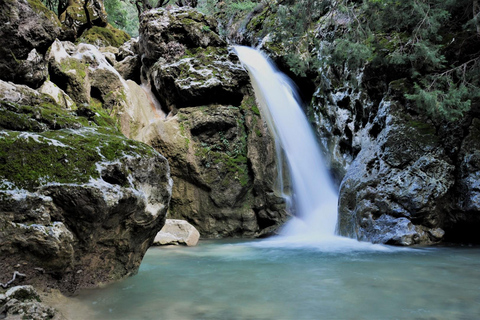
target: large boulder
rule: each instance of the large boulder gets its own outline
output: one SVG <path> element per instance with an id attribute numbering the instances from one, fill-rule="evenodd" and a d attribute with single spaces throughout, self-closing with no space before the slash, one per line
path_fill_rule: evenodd
<path id="1" fill-rule="evenodd" d="M 215 103 L 239 106 L 243 97 L 243 93 L 241 90 L 248 82 L 246 74 L 239 62 L 237 57 L 233 55 L 229 55 L 226 48 L 214 48 L 210 50 L 198 50 L 194 53 L 187 54 L 183 56 L 178 60 L 172 63 L 167 63 L 157 62 L 151 69 L 150 77 L 161 99 L 161 103 L 169 109 L 175 109 L 194 106 L 198 106 Z"/>
<path id="2" fill-rule="evenodd" d="M 67 41 L 61 41 L 55 40 L 48 52 L 48 57 L 51 81 L 67 94 L 79 106 L 86 104 L 96 105 L 101 109 L 116 118 L 123 133 L 128 137 L 133 137 L 141 127 L 140 123 L 150 123 L 150 120 L 142 120 L 144 108 L 139 105 L 147 105 L 149 109 L 152 103 L 146 92 L 137 84 L 133 81 L 124 79 L 114 66 L 116 62 L 115 54 L 106 47 L 101 51 L 93 45 L 84 43 L 77 45 Z"/>
<path id="3" fill-rule="evenodd" d="M 177 58 L 183 55 L 186 49 L 214 47 L 225 47 L 225 43 L 218 34 L 215 20 L 191 8 L 170 6 L 168 9 L 160 8 L 144 12 L 141 17 L 139 32 L 140 33 L 139 42 L 143 65 L 149 68 L 160 59 L 167 62 L 173 62 Z"/>
<path id="4" fill-rule="evenodd" d="M 158 9 L 149 11 L 143 14 L 140 27 L 139 49 L 145 74 L 158 94 L 158 98 L 166 110 L 175 110 L 179 108 L 213 104 L 240 105 L 244 94 L 242 90 L 248 82 L 248 76 L 241 66 L 236 56 L 228 52 L 226 45 L 219 36 L 216 29 L 216 21 L 190 8 L 181 8 L 173 7 L 169 9 Z"/>
<path id="5" fill-rule="evenodd" d="M 88 287 L 119 279 L 136 272 L 144 254 L 163 225 L 170 198 L 172 184 L 166 159 L 147 145 L 125 138 L 114 126 L 115 121 L 107 116 L 100 110 L 87 106 L 74 110 L 63 109 L 53 99 L 25 87 L 0 82 L 0 87 L 10 94 L 0 96 L 0 119 L 7 120 L 0 123 L 0 268 L 2 272 L 0 282 L 6 282 L 15 270 L 26 275 L 26 283 L 57 286 L 64 291 L 72 292 L 81 287 Z"/>
<path id="6" fill-rule="evenodd" d="M 55 14 L 49 10 L 38 0 L 2 0 L 0 3 L 1 10 L 0 17 L 0 79 L 30 86 L 37 89 L 47 78 L 48 72 L 47 62 L 44 58 L 45 53 L 55 39 L 61 33 L 60 23 Z"/>

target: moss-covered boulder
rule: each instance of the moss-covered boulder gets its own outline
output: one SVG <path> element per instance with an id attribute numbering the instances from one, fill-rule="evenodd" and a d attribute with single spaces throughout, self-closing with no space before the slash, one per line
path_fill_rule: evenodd
<path id="1" fill-rule="evenodd" d="M 34 91 L 20 86 L 0 82 L 0 87 L 7 87 L 10 93 L 0 97 L 0 266 L 0 282 L 6 282 L 16 270 L 26 275 L 24 282 L 44 286 L 56 286 L 67 292 L 72 292 L 81 287 L 89 287 L 118 279 L 136 272 L 144 254 L 163 225 L 170 198 L 172 184 L 167 160 L 152 148 L 142 143 L 127 139 L 115 128 L 115 121 L 100 109 L 84 106 L 74 109 L 64 109 L 51 98 Z M 8 97 L 21 97 L 13 101 Z"/>
<path id="2" fill-rule="evenodd" d="M 61 30 L 59 21 L 55 14 L 47 9 L 39 0 L 1 0 L 0 6 L 0 79 L 30 86 L 37 89 L 46 79 L 48 75 L 48 70 L 47 63 L 44 58 L 45 53 Z"/>
<path id="3" fill-rule="evenodd" d="M 119 47 L 130 39 L 130 36 L 124 31 L 115 28 L 111 25 L 107 23 L 107 27 L 95 26 L 85 31 L 77 41 L 77 43 L 86 43 L 95 45 L 99 47 L 106 47 L 108 46 Z"/>
<path id="4" fill-rule="evenodd" d="M 125 135 L 130 136 L 130 122 L 139 120 L 136 117 L 137 104 L 141 99 L 137 94 L 140 87 L 131 81 L 127 82 L 114 67 L 115 62 L 108 51 L 103 53 L 93 45 L 83 43 L 76 45 L 70 42 L 63 42 L 56 40 L 51 47 L 48 53 L 51 80 L 80 106 L 84 104 L 96 105 L 117 119 L 120 128 Z M 141 97 L 146 94 L 140 92 Z M 130 90 L 135 90 L 135 94 Z"/>
<path id="5" fill-rule="evenodd" d="M 82 36 L 85 31 L 95 26 L 103 27 L 107 27 L 107 14 L 104 7 L 103 1 L 97 0 L 71 0 L 65 11 L 61 14 L 59 18 L 64 29 L 68 30 L 73 36 L 72 41 Z"/>

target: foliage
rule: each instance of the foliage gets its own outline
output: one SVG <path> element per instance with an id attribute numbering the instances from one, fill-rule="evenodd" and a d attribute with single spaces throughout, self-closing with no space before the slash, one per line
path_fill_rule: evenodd
<path id="1" fill-rule="evenodd" d="M 139 20 L 136 6 L 129 1 L 115 0 L 104 0 L 105 9 L 107 13 L 108 17 L 108 22 L 116 28 L 127 32 L 130 36 L 134 37 L 138 36 Z"/>
<path id="2" fill-rule="evenodd" d="M 220 18 L 220 20 L 227 22 L 231 22 L 235 20 L 239 20 L 254 10 L 262 1 L 260 0 L 225 0 L 221 1 L 217 0 L 199 0 L 198 5 L 198 10 L 203 13 L 207 15 L 214 15 Z M 224 35 L 227 33 L 226 26 L 221 26 L 219 32 Z"/>
<path id="3" fill-rule="evenodd" d="M 273 39 L 275 42 L 282 43 L 285 54 L 285 59 L 290 68 L 296 75 L 305 76 L 308 71 L 318 69 L 319 63 L 316 53 L 316 49 L 318 46 L 318 42 L 313 31 L 319 18 L 324 14 L 331 4 L 331 0 L 299 0 L 297 1 L 286 1 L 277 9 L 277 18 L 281 28 L 274 26 L 272 28 Z"/>
<path id="4" fill-rule="evenodd" d="M 414 102 L 419 110 L 423 110 L 433 118 L 452 120 L 460 118 L 470 107 L 472 100 L 479 96 L 478 61 L 466 55 L 457 55 L 454 60 L 448 58 L 450 47 L 455 40 L 455 35 L 466 34 L 474 39 L 476 35 L 474 29 L 469 26 L 472 17 L 468 10 L 471 0 L 365 0 L 358 5 L 345 1 L 340 4 L 344 7 L 340 10 L 348 17 L 349 23 L 341 38 L 333 40 L 329 45 L 323 47 L 323 55 L 327 57 L 326 61 L 331 64 L 346 63 L 351 69 L 367 63 L 372 67 L 390 69 L 390 81 L 403 77 L 411 79 L 413 83 L 413 92 L 406 94 L 406 98 Z"/>

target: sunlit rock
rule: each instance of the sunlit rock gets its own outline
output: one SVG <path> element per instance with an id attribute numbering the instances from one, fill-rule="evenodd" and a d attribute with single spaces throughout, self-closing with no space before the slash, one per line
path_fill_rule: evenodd
<path id="1" fill-rule="evenodd" d="M 200 235 L 198 231 L 190 224 L 187 221 L 175 219 L 167 219 L 164 226 L 160 232 L 156 235 L 154 241 L 153 245 L 180 245 L 195 246 L 198 242 Z"/>

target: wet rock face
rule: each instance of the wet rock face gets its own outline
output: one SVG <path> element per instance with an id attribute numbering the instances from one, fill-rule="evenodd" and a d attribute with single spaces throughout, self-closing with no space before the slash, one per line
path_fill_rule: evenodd
<path id="1" fill-rule="evenodd" d="M 150 147 L 124 137 L 115 128 L 106 126 L 108 119 L 98 119 L 99 115 L 89 117 L 86 109 L 68 110 L 61 107 L 52 99 L 26 87 L 0 82 L 0 88 L 9 93 L 0 98 L 0 118 L 9 120 L 0 123 L 0 269 L 4 271 L 0 277 L 0 282 L 6 282 L 15 270 L 26 275 L 25 282 L 39 285 L 52 284 L 68 292 L 121 278 L 136 272 L 145 252 L 163 225 L 170 198 L 172 184 L 167 160 Z"/>
<path id="2" fill-rule="evenodd" d="M 34 88 L 38 88 L 47 77 L 48 73 L 47 61 L 43 58 L 47 50 L 56 37 L 60 35 L 60 22 L 53 12 L 49 11 L 39 0 L 24 0 L 6 1 L 0 1 L 1 12 L 0 15 L 0 79 L 7 81 L 12 81 L 19 84 L 25 84 Z"/>
<path id="3" fill-rule="evenodd" d="M 423 123 L 412 117 L 398 105 L 384 100 L 380 106 L 374 122 L 382 127 L 378 136 L 364 143 L 361 150 L 349 168 L 341 184 L 339 201 L 340 223 L 339 227 L 341 234 L 356 237 L 362 240 L 383 243 L 405 245 L 434 243 L 440 241 L 443 235 L 444 220 L 446 213 L 444 207 L 449 198 L 448 193 L 454 182 L 454 167 L 443 149 L 433 126 Z"/>
<path id="4" fill-rule="evenodd" d="M 401 98 L 402 81 L 391 83 L 388 93 L 376 97 L 383 97 L 381 101 L 375 101 L 375 94 L 366 95 L 369 90 L 363 81 L 368 81 L 368 74 L 358 74 L 356 80 L 361 82 L 356 87 L 344 79 L 330 75 L 329 81 L 321 86 L 316 94 L 316 104 L 314 108 L 318 132 L 337 181 L 341 181 L 339 203 L 339 231 L 343 235 L 367 241 L 400 245 L 429 244 L 445 241 L 478 241 L 472 234 L 474 229 L 479 223 L 476 205 L 476 156 L 477 144 L 474 140 L 480 122 L 469 114 L 461 121 L 447 125 L 434 123 L 416 112 Z"/>
<path id="5" fill-rule="evenodd" d="M 276 179 L 275 150 L 274 143 L 258 110 L 246 72 L 241 66 L 238 58 L 229 52 L 226 45 L 217 34 L 214 21 L 191 9 L 173 7 L 169 9 L 154 9 L 143 14 L 140 28 L 139 49 L 142 61 L 142 71 L 165 110 L 171 114 L 165 119 L 156 120 L 138 131 L 137 139 L 151 145 L 168 158 L 172 168 L 173 186 L 169 217 L 186 220 L 196 227 L 203 238 L 236 237 L 254 237 L 273 233 L 287 218 L 284 201 L 275 194 L 274 187 Z"/>
<path id="6" fill-rule="evenodd" d="M 198 108 L 182 108 L 174 118 L 158 121 L 145 129 L 142 139 L 167 157 L 172 165 L 172 175 L 174 182 L 169 212 L 169 217 L 186 220 L 193 224 L 204 238 L 233 237 L 252 237 L 273 233 L 286 219 L 285 203 L 274 192 L 276 174 L 274 145 L 266 126 L 246 102 L 242 108 L 227 106 L 206 106 Z"/>

